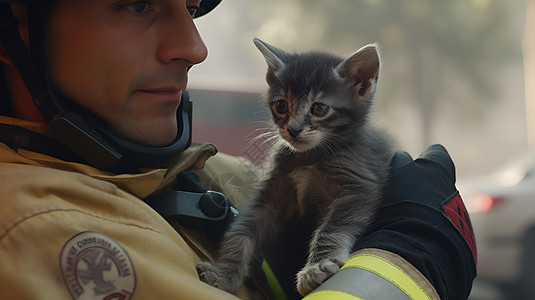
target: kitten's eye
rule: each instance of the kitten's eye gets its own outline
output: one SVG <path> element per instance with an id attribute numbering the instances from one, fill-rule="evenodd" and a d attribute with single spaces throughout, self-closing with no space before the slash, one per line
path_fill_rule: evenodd
<path id="1" fill-rule="evenodd" d="M 280 114 L 284 114 L 288 112 L 288 105 L 287 101 L 283 100 L 278 100 L 275 104 L 276 111 Z"/>
<path id="2" fill-rule="evenodd" d="M 313 103 L 310 110 L 313 115 L 320 117 L 324 116 L 328 111 L 329 110 L 329 106 L 323 103 L 317 102 Z"/>

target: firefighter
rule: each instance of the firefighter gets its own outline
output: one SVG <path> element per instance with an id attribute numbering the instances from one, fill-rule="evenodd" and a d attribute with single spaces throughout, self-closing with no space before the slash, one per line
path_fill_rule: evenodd
<path id="1" fill-rule="evenodd" d="M 252 192 L 253 166 L 245 160 L 218 153 L 214 145 L 191 143 L 191 102 L 186 91 L 188 69 L 206 59 L 207 51 L 192 20 L 216 8 L 220 0 L 166 0 L 144 1 L 119 0 L 41 1 L 0 1 L 0 106 L 0 223 L 0 280 L 3 298 L 10 299 L 249 299 L 293 298 L 293 276 L 276 255 L 262 265 L 266 275 L 258 274 L 234 296 L 200 282 L 194 268 L 198 262 L 209 259 L 220 234 L 245 203 L 223 185 L 218 192 L 206 190 L 217 176 L 230 173 L 241 181 L 245 194 Z M 377 220 L 342 269 L 305 299 L 466 299 L 475 275 L 476 250 L 469 217 L 455 186 L 455 172 L 452 160 L 441 145 L 433 145 L 415 161 L 404 151 L 394 155 L 388 188 Z"/>

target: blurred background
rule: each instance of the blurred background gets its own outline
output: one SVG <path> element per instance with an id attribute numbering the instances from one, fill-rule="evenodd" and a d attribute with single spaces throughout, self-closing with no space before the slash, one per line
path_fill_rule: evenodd
<path id="1" fill-rule="evenodd" d="M 323 50 L 347 56 L 369 43 L 379 43 L 381 50 L 382 65 L 376 98 L 375 120 L 396 138 L 401 147 L 415 157 L 431 143 L 445 144 L 456 164 L 460 191 L 472 213 L 479 253 L 478 277 L 471 299 L 535 299 L 535 290 L 528 288 L 535 285 L 535 264 L 526 252 L 535 249 L 535 175 L 535 163 L 530 158 L 522 159 L 535 144 L 533 74 L 535 23 L 534 0 L 225 0 L 212 13 L 195 21 L 210 52 L 207 60 L 190 71 L 189 91 L 194 103 L 194 140 L 214 143 L 223 152 L 244 156 L 261 165 L 266 150 L 262 144 L 251 139 L 268 127 L 269 116 L 259 97 L 267 88 L 264 80 L 266 69 L 265 61 L 252 42 L 254 36 L 287 51 Z M 527 213 L 516 226 L 508 226 L 520 211 Z M 512 229 L 500 233 L 494 227 Z M 518 171 L 513 179 L 510 168 Z M 506 182 L 498 180 L 506 175 Z"/>

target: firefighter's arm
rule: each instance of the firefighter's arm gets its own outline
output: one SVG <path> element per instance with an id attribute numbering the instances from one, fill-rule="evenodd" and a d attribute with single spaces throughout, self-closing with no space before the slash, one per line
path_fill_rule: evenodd
<path id="1" fill-rule="evenodd" d="M 476 249 L 474 237 L 469 217 L 455 185 L 455 170 L 454 165 L 447 151 L 441 145 L 435 145 L 428 148 L 418 159 L 414 160 L 405 152 L 397 152 L 391 161 L 391 174 L 384 201 L 374 225 L 355 247 L 355 252 L 342 269 L 304 299 L 308 300 L 331 299 L 466 299 L 469 295 L 476 272 Z"/>

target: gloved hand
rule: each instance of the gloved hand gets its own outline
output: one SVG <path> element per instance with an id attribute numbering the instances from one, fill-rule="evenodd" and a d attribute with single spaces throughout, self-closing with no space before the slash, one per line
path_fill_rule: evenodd
<path id="1" fill-rule="evenodd" d="M 420 270 L 434 286 L 441 299 L 466 299 L 469 295 L 476 272 L 476 249 L 474 236 L 468 214 L 455 186 L 455 167 L 445 148 L 440 145 L 432 145 L 415 161 L 407 152 L 396 152 L 391 162 L 391 171 L 384 199 L 375 223 L 356 246 L 354 251 L 366 248 L 378 248 L 398 254 Z"/>

